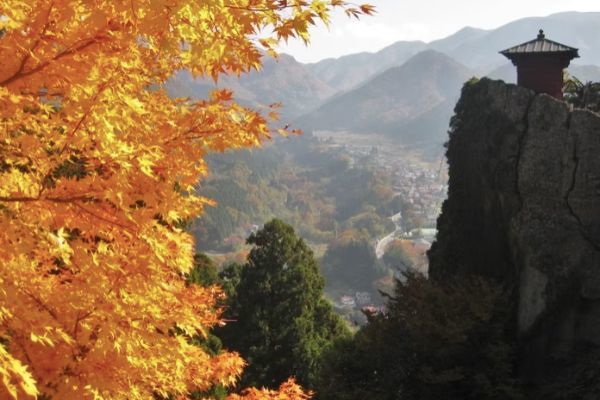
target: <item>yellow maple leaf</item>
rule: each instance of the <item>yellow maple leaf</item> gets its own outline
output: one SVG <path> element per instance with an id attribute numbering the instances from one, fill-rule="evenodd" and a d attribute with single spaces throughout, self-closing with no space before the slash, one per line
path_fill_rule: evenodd
<path id="1" fill-rule="evenodd" d="M 267 121 L 260 113 L 237 104 L 232 92 L 222 89 L 204 100 L 171 99 L 163 88 L 168 78 L 185 68 L 195 75 L 218 79 L 221 74 L 242 74 L 261 67 L 261 47 L 274 56 L 278 42 L 295 36 L 309 42 L 308 28 L 319 19 L 327 22 L 332 7 L 352 8 L 352 15 L 372 13 L 372 8 L 351 6 L 343 0 L 301 0 L 290 11 L 283 1 L 162 0 L 140 1 L 0 0 L 0 121 L 0 161 L 0 211 L 0 399 L 26 399 L 49 393 L 54 399 L 150 399 L 157 393 L 177 397 L 221 383 L 233 387 L 245 364 L 236 353 L 208 354 L 203 348 L 189 343 L 188 336 L 205 334 L 221 320 L 217 306 L 221 291 L 190 288 L 183 277 L 193 266 L 193 236 L 178 227 L 179 221 L 197 216 L 209 201 L 194 192 L 195 184 L 207 175 L 206 151 L 258 146 L 270 136 Z M 306 399 L 305 393 L 290 383 L 277 391 L 248 391 L 248 398 Z M 171 335 L 174 326 L 181 326 L 186 335 Z"/>

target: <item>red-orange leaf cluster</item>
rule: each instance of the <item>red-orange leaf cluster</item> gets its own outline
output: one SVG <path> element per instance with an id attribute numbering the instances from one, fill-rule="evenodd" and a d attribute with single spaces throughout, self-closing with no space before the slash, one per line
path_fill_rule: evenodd
<path id="1" fill-rule="evenodd" d="M 180 68 L 217 79 L 221 73 L 241 74 L 261 65 L 261 46 L 272 52 L 276 42 L 295 36 L 307 39 L 307 28 L 317 17 L 326 20 L 332 6 L 347 7 L 343 1 L 299 0 L 0 0 L 0 359 L 0 398 L 28 398 L 43 394 L 55 399 L 151 399 L 155 394 L 180 396 L 218 384 L 232 386 L 241 372 L 244 362 L 234 353 L 212 356 L 188 340 L 191 336 L 202 335 L 219 322 L 219 289 L 186 285 L 183 276 L 192 267 L 193 238 L 181 228 L 183 222 L 198 215 L 208 200 L 195 193 L 198 180 L 207 173 L 204 157 L 207 151 L 259 145 L 270 133 L 263 115 L 234 103 L 231 92 L 217 91 L 207 100 L 195 102 L 169 98 L 161 87 Z M 281 388 L 281 398 L 304 398 L 302 392 L 290 382 Z M 274 398 L 271 392 L 250 391 L 247 398 Z"/>

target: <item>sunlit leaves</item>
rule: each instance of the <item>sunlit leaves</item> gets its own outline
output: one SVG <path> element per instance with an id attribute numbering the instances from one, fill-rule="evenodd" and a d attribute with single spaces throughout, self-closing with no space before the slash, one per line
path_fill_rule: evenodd
<path id="1" fill-rule="evenodd" d="M 231 387 L 241 372 L 244 362 L 234 353 L 213 356 L 189 342 L 191 336 L 204 334 L 219 321 L 219 289 L 187 286 L 185 276 L 193 264 L 193 238 L 181 229 L 182 222 L 197 216 L 208 201 L 194 191 L 199 179 L 208 173 L 204 157 L 207 152 L 260 145 L 271 134 L 264 115 L 234 103 L 232 93 L 221 89 L 202 102 L 168 98 L 162 87 L 166 79 L 182 68 L 217 80 L 220 74 L 240 74 L 260 67 L 263 49 L 272 54 L 278 41 L 298 37 L 308 42 L 308 27 L 319 19 L 326 21 L 332 7 L 350 8 L 342 0 L 130 0 L 100 1 L 78 0 L 0 0 L 0 299 L 0 398 L 24 398 L 42 394 L 57 399 L 147 399 L 156 394 L 181 396 L 219 384 Z M 281 389 L 281 398 L 302 398 L 301 390 L 291 383 Z M 274 398 L 271 392 L 248 391 L 249 398 Z M 370 14 L 371 8 L 359 8 L 357 13 Z"/>
<path id="2" fill-rule="evenodd" d="M 254 388 L 248 389 L 245 391 L 243 396 L 235 395 L 229 396 L 227 400 L 302 400 L 308 400 L 311 396 L 303 392 L 295 383 L 293 379 L 291 379 L 281 384 L 278 391 L 265 389 L 260 390 Z"/>

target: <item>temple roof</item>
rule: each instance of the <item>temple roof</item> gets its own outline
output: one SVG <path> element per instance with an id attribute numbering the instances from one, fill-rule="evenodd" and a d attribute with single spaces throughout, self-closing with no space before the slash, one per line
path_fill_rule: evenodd
<path id="1" fill-rule="evenodd" d="M 515 46 L 502 51 L 500 53 L 509 58 L 516 56 L 533 54 L 537 55 L 544 54 L 563 54 L 572 58 L 579 57 L 577 48 L 574 48 L 545 38 L 544 30 L 540 30 L 536 39 Z"/>

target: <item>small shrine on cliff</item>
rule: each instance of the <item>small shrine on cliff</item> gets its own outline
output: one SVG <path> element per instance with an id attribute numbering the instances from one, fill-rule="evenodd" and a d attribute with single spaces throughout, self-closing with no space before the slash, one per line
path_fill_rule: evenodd
<path id="1" fill-rule="evenodd" d="M 531 89 L 539 93 L 546 93 L 551 95 L 556 98 L 563 99 L 563 70 L 569 66 L 571 60 L 578 57 L 578 49 L 547 39 L 542 29 L 535 39 L 501 51 L 500 53 L 510 59 L 517 68 L 517 81 L 518 85 Z"/>

